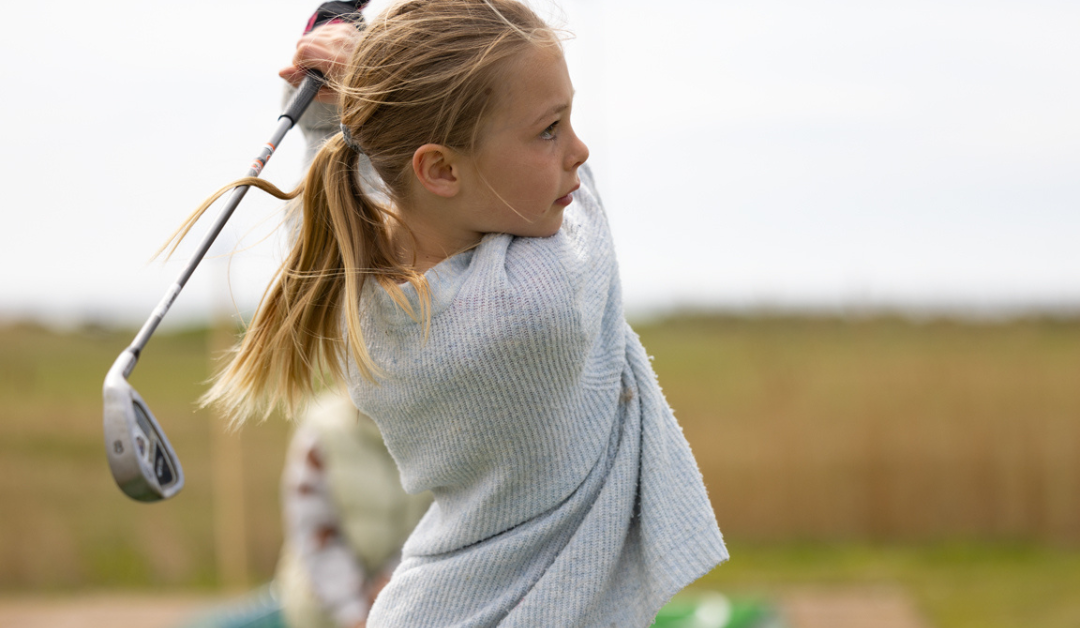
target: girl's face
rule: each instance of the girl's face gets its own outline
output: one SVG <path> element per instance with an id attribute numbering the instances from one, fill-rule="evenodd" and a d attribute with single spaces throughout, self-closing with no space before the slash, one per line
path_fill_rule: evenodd
<path id="1" fill-rule="evenodd" d="M 580 185 L 576 169 L 588 159 L 589 149 L 576 135 L 571 124 L 571 111 L 574 92 L 561 50 L 553 46 L 530 51 L 507 72 L 507 78 L 498 97 L 498 106 L 484 126 L 478 150 L 466 173 L 470 227 L 480 233 L 507 233 L 519 236 L 550 236 L 558 231 L 562 223 L 563 211 L 572 201 L 572 194 Z"/>

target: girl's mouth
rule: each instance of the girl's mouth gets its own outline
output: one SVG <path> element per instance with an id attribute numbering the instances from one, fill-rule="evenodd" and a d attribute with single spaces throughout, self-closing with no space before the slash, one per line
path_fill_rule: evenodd
<path id="1" fill-rule="evenodd" d="M 573 193 L 580 187 L 580 183 L 574 186 L 569 193 L 555 201 L 555 204 L 563 206 L 568 206 L 573 200 Z"/>

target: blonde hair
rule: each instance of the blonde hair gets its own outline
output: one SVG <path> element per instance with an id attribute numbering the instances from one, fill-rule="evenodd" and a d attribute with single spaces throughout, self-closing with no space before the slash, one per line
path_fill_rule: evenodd
<path id="1" fill-rule="evenodd" d="M 303 194 L 303 214 L 296 242 L 264 295 L 249 327 L 202 402 L 221 406 L 235 424 L 255 414 L 265 418 L 279 406 L 293 417 L 322 376 L 341 382 L 346 349 L 360 375 L 374 382 L 381 371 L 369 355 L 361 327 L 361 299 L 366 279 L 371 277 L 415 320 L 428 322 L 430 297 L 424 275 L 398 260 L 390 236 L 394 230 L 410 233 L 398 214 L 376 201 L 357 179 L 360 155 L 348 146 L 340 133 L 330 138 L 316 154 L 304 182 L 289 194 L 260 179 L 246 179 L 229 184 L 204 203 L 173 236 L 178 243 L 214 199 L 235 185 L 250 184 L 283 199 Z M 405 0 L 371 20 L 352 57 L 346 76 L 339 85 L 341 121 L 383 182 L 391 199 L 399 206 L 408 200 L 413 152 L 424 144 L 435 143 L 472 155 L 479 146 L 483 121 L 496 103 L 497 86 L 522 52 L 537 46 L 559 45 L 554 33 L 531 9 L 514 0 Z M 411 283 L 419 296 L 420 312 L 415 311 L 400 286 Z"/>

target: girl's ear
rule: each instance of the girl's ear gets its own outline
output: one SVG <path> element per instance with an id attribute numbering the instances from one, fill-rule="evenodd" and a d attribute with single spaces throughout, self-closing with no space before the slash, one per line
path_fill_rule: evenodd
<path id="1" fill-rule="evenodd" d="M 412 160 L 413 171 L 419 182 L 428 192 L 441 197 L 449 198 L 457 195 L 461 187 L 459 155 L 451 149 L 441 145 L 433 144 L 425 144 L 415 151 Z"/>

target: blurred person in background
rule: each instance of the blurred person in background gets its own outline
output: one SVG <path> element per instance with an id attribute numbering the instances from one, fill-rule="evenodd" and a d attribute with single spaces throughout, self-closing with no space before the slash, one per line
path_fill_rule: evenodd
<path id="1" fill-rule="evenodd" d="M 291 440 L 282 481 L 285 541 L 274 581 L 286 624 L 291 628 L 330 628 L 363 626 L 370 606 L 398 563 L 402 545 L 432 501 L 430 494 L 408 495 L 401 487 L 396 466 L 388 451 L 374 422 L 357 410 L 347 395 L 334 391 L 323 393 L 306 413 Z"/>

